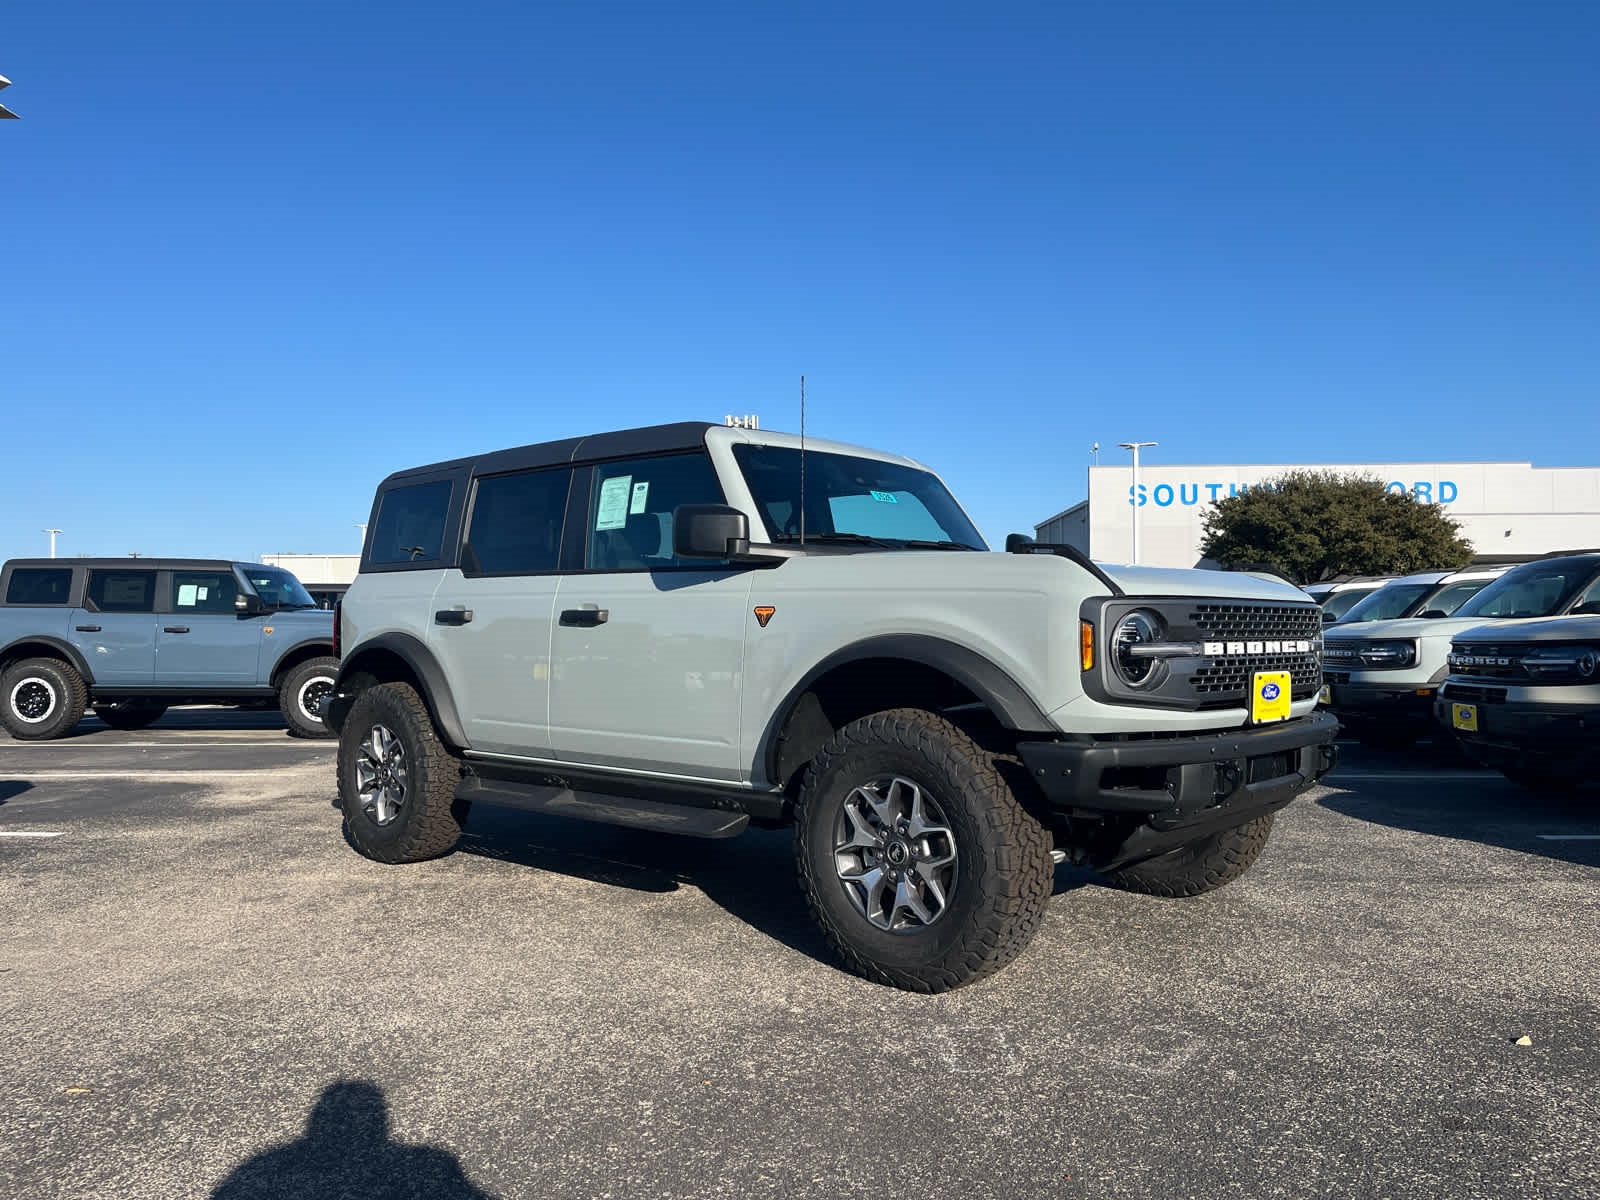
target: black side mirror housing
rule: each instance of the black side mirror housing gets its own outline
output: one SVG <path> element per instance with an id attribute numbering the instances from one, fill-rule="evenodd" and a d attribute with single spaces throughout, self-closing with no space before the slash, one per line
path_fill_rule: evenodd
<path id="1" fill-rule="evenodd" d="M 681 558 L 731 559 L 748 556 L 750 552 L 749 521 L 745 513 L 730 506 L 710 504 L 679 505 L 673 512 L 673 554 Z"/>
<path id="2" fill-rule="evenodd" d="M 1335 622 L 1338 618 L 1332 613 L 1324 609 L 1322 613 L 1322 622 L 1325 624 L 1330 624 Z"/>
<path id="3" fill-rule="evenodd" d="M 238 614 L 248 616 L 259 615 L 267 611 L 267 607 L 259 597 L 241 593 L 235 597 L 234 606 Z"/>
<path id="4" fill-rule="evenodd" d="M 1005 541 L 1005 552 L 1009 554 L 1022 552 L 1026 547 L 1035 544 L 1035 538 L 1022 533 L 1014 532 L 1007 535 Z"/>

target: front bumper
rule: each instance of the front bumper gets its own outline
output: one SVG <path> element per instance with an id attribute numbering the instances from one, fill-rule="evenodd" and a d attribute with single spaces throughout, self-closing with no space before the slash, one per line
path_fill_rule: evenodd
<path id="1" fill-rule="evenodd" d="M 1388 730 L 1419 733 L 1431 731 L 1434 723 L 1433 706 L 1437 694 L 1435 687 L 1427 684 L 1379 685 L 1364 683 L 1338 682 L 1335 677 L 1325 676 L 1330 697 L 1322 706 L 1348 725 L 1377 724 Z"/>
<path id="2" fill-rule="evenodd" d="M 1281 806 L 1321 778 L 1336 764 L 1333 740 L 1340 726 L 1335 716 L 1317 710 L 1307 716 L 1278 724 L 1193 735 L 1123 740 L 1081 737 L 1058 741 L 1023 742 L 1017 747 L 1021 758 L 1051 806 L 1064 815 L 1139 814 L 1164 827 L 1186 826 L 1226 814 L 1234 825 Z"/>
<path id="3" fill-rule="evenodd" d="M 1441 726 L 1453 733 L 1468 756 L 1494 769 L 1533 770 L 1576 777 L 1600 774 L 1600 706 L 1593 704 L 1564 704 L 1514 699 L 1504 687 L 1456 687 L 1447 683 L 1440 691 L 1434 712 Z M 1451 708 L 1459 702 L 1475 705 L 1477 729 L 1468 732 L 1454 727 Z"/>

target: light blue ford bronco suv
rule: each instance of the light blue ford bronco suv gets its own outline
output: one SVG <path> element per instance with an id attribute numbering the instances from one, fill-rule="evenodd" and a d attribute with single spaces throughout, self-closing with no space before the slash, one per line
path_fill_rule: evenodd
<path id="1" fill-rule="evenodd" d="M 1165 896 L 1193 896 L 1238 878 L 1259 856 L 1277 810 L 1329 770 L 1336 721 L 1314 710 L 1321 673 L 1322 611 L 1290 584 L 1240 574 L 1099 565 L 1074 550 L 1012 535 L 1005 554 L 992 553 L 938 475 L 905 456 L 762 431 L 680 423 L 551 442 L 399 471 L 378 487 L 359 574 L 342 602 L 340 674 L 328 717 L 339 734 L 338 786 L 349 843 L 379 862 L 414 862 L 449 852 L 473 804 L 492 804 L 686 835 L 729 837 L 752 825 L 795 828 L 798 873 L 815 918 L 845 963 L 868 978 L 912 990 L 942 991 L 998 970 L 1022 950 L 1041 923 L 1059 860 L 1095 867 L 1115 886 Z"/>
<path id="2" fill-rule="evenodd" d="M 88 706 L 109 726 L 129 730 L 145 727 L 175 704 L 225 704 L 280 709 L 291 731 L 303 737 L 328 736 L 317 706 L 334 684 L 333 613 L 317 607 L 298 580 L 282 568 L 221 560 L 179 559 L 12 559 L 0 567 L 0 723 L 16 739 L 62 738 L 74 729 Z"/>

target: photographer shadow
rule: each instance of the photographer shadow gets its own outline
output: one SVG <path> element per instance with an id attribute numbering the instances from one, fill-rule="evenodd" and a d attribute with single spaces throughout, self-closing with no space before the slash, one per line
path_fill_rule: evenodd
<path id="1" fill-rule="evenodd" d="M 375 1084 L 360 1080 L 342 1080 L 326 1086 L 309 1115 L 301 1138 L 259 1154 L 239 1165 L 212 1193 L 212 1200 L 327 1200 L 332 1197 L 352 1200 L 494 1200 L 493 1195 L 471 1184 L 455 1155 L 439 1147 L 407 1144 L 390 1140 L 388 1106 L 383 1093 Z"/>

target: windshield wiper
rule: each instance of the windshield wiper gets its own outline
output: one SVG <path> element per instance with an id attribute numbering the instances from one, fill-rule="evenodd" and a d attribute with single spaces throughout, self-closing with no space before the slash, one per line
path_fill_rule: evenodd
<path id="1" fill-rule="evenodd" d="M 829 533 L 807 533 L 804 538 L 808 542 L 813 541 L 834 544 L 846 544 L 869 545 L 887 548 L 898 548 L 900 543 L 857 533 L 833 532 Z M 800 539 L 799 534 L 780 534 L 775 537 L 773 541 L 798 543 Z"/>
<path id="2" fill-rule="evenodd" d="M 981 552 L 981 548 L 965 543 L 949 540 L 929 540 L 914 539 L 903 542 L 904 547 L 910 549 L 926 549 L 972 551 Z"/>

